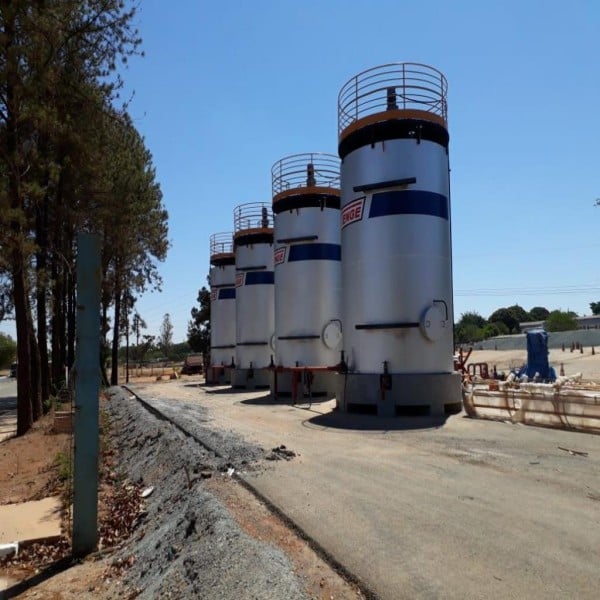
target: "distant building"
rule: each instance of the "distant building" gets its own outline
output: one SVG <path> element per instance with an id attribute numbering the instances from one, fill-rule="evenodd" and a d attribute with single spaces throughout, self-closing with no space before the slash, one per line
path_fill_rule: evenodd
<path id="1" fill-rule="evenodd" d="M 578 324 L 578 329 L 600 329 L 600 315 L 593 315 L 589 316 L 576 317 L 576 320 Z"/>
<path id="2" fill-rule="evenodd" d="M 575 321 L 577 322 L 577 330 L 600 329 L 600 315 L 592 315 L 590 316 L 575 317 Z M 543 327 L 545 322 L 546 321 L 537 321 L 523 322 L 519 324 L 522 333 L 524 333 L 532 329 Z"/>

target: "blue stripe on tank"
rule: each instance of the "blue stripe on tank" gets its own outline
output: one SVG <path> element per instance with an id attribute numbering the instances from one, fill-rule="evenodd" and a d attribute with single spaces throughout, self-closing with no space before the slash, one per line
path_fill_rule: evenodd
<path id="1" fill-rule="evenodd" d="M 235 287 L 230 287 L 232 288 L 224 288 L 220 289 L 218 295 L 218 299 L 235 299 L 236 295 L 235 291 Z"/>
<path id="2" fill-rule="evenodd" d="M 288 262 L 308 260 L 324 260 L 341 261 L 341 247 L 339 244 L 321 243 L 310 243 L 308 244 L 299 244 L 290 246 L 289 253 Z"/>
<path id="3" fill-rule="evenodd" d="M 416 215 L 425 215 L 439 217 L 448 220 L 449 216 L 448 203 L 446 196 L 432 192 L 416 190 L 395 190 L 376 193 L 373 194 L 369 214 L 369 218 L 391 215 L 411 214 Z"/>
<path id="4" fill-rule="evenodd" d="M 274 271 L 250 271 L 245 274 L 245 285 L 273 284 L 274 284 Z"/>

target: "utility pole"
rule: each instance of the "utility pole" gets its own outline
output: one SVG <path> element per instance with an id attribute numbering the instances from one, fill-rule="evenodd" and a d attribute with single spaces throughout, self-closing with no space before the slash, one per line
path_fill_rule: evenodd
<path id="1" fill-rule="evenodd" d="M 77 284 L 76 309 L 75 386 L 74 463 L 72 552 L 74 557 L 83 556 L 93 551 L 97 544 L 98 486 L 99 458 L 99 392 L 100 384 L 99 361 L 100 339 L 100 293 L 101 283 L 100 238 L 97 234 L 81 233 L 77 235 L 77 260 L 76 264 Z"/>

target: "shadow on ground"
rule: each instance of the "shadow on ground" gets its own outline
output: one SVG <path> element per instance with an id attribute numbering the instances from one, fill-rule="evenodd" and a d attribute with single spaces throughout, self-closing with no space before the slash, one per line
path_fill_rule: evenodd
<path id="1" fill-rule="evenodd" d="M 65 557 L 48 566 L 32 577 L 12 586 L 4 591 L 5 592 L 0 591 L 0 598 L 15 598 L 72 566 L 77 563 L 70 557 Z"/>
<path id="2" fill-rule="evenodd" d="M 336 411 L 316 416 L 302 422 L 305 427 L 312 428 L 335 430 L 369 431 L 378 432 L 433 429 L 441 427 L 445 424 L 448 417 L 380 417 L 373 415 L 350 414 Z"/>
<path id="3" fill-rule="evenodd" d="M 0 411 L 16 409 L 17 407 L 17 396 L 6 396 L 4 397 L 0 397 Z"/>
<path id="4" fill-rule="evenodd" d="M 217 387 L 212 390 L 210 385 L 203 385 L 199 386 L 209 395 L 228 394 L 245 394 L 259 392 L 265 391 L 260 389 L 255 390 L 241 389 L 237 389 L 230 386 L 224 387 Z"/>
<path id="5" fill-rule="evenodd" d="M 275 406 L 283 406 L 287 405 L 293 407 L 307 409 L 315 405 L 320 405 L 318 404 L 329 402 L 330 398 L 313 398 L 311 403 L 308 398 L 302 398 L 293 405 L 291 397 L 280 396 L 274 397 L 269 393 L 264 396 L 239 401 L 237 404 L 242 405 L 247 405 L 266 406 L 270 405 Z"/>

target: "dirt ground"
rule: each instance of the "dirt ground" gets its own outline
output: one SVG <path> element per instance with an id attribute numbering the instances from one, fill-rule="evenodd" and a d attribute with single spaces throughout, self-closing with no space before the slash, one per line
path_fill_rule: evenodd
<path id="1" fill-rule="evenodd" d="M 60 453 L 69 454 L 70 436 L 66 434 L 56 434 L 52 432 L 53 418 L 50 414 L 35 423 L 31 431 L 19 438 L 13 438 L 0 444 L 0 505 L 39 499 L 46 497 L 56 490 L 57 484 L 57 469 L 55 463 L 56 456 Z"/>
<path id="2" fill-rule="evenodd" d="M 0 443 L 0 504 L 7 504 L 39 499 L 60 493 L 62 486 L 59 475 L 59 464 L 55 458 L 60 455 L 68 456 L 70 445 L 70 434 L 55 434 L 52 429 L 54 415 L 50 414 L 39 420 L 27 434 L 18 438 L 12 438 Z M 5 597 L 42 598 L 49 600 L 68 600 L 85 597 L 90 589 L 102 584 L 102 576 L 107 566 L 97 562 L 88 562 L 74 567 L 28 590 L 25 585 L 21 588 L 24 593 Z M 47 575 L 44 561 L 24 561 L 19 566 L 0 564 L 0 577 L 5 588 L 37 578 L 43 579 Z M 0 598 L 4 598 L 3 586 L 0 586 Z M 54 547 L 48 549 L 49 553 L 59 551 Z"/>
<path id="3" fill-rule="evenodd" d="M 307 597 L 321 600 L 363 598 L 357 587 L 347 582 L 316 554 L 303 539 L 275 514 L 233 478 L 214 475 L 205 481 L 203 487 L 221 503 L 238 525 L 250 538 L 276 547 L 286 555 Z M 119 547 L 130 557 L 124 540 L 111 551 L 99 552 L 78 563 L 65 559 L 54 562 L 54 567 L 31 560 L 19 565 L 0 564 L 0 599 L 11 597 L 28 599 L 73 600 L 77 598 L 104 598 L 108 599 L 136 597 L 141 591 L 125 586 L 123 576 L 129 565 L 119 556 Z M 0 444 L 0 504 L 37 499 L 60 492 L 59 470 L 56 455 L 69 453 L 70 439 L 69 434 L 53 434 L 52 429 L 53 417 L 49 415 L 39 421 L 28 434 L 20 438 L 12 438 Z M 105 496 L 101 494 L 101 513 L 111 509 L 106 506 Z M 201 377 L 183 377 L 198 383 Z M 162 386 L 152 377 L 153 386 Z M 2 589 L 13 589 L 5 596 Z"/>

